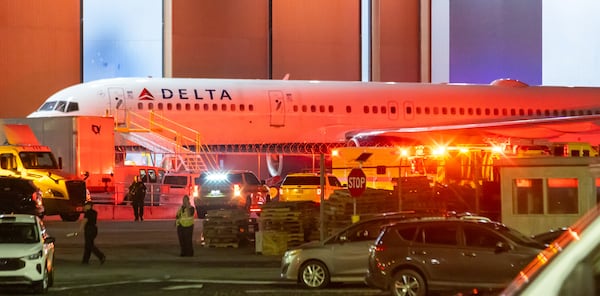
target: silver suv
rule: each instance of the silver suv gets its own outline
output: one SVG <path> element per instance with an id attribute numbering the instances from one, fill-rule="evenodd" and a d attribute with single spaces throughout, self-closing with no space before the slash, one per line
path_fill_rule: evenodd
<path id="1" fill-rule="evenodd" d="M 447 218 L 428 218 L 404 221 L 384 227 L 374 244 L 371 246 L 366 280 L 369 286 L 391 291 L 392 295 L 410 295 L 423 296 L 432 291 L 448 291 L 463 292 L 474 289 L 482 291 L 499 291 L 509 283 L 526 264 L 534 258 L 544 248 L 542 244 L 521 233 L 502 224 L 485 219 L 465 219 L 449 217 Z"/>

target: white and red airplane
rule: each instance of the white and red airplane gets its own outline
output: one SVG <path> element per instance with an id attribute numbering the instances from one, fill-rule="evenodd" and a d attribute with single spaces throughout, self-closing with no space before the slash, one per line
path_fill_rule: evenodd
<path id="1" fill-rule="evenodd" d="M 343 143 L 349 141 L 359 142 L 366 138 L 389 136 L 421 139 L 448 140 L 461 136 L 489 137 L 536 139 L 570 139 L 600 143 L 595 140 L 600 130 L 600 87 L 569 87 L 529 86 L 516 80 L 500 79 L 488 85 L 366 82 L 225 79 L 148 78 L 113 78 L 94 81 L 75 85 L 62 90 L 49 97 L 38 110 L 27 117 L 80 116 L 113 116 L 123 118 L 126 110 L 142 114 L 152 111 L 199 132 L 205 144 L 223 145 L 232 144 L 309 143 Z"/>

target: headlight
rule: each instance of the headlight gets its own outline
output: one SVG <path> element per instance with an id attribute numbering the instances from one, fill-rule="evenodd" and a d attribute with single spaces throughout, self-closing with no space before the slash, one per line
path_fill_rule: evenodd
<path id="1" fill-rule="evenodd" d="M 302 250 L 300 249 L 293 249 L 295 250 L 290 250 L 285 252 L 283 257 L 283 261 L 286 263 L 289 263 L 296 257 L 300 254 Z"/>
<path id="2" fill-rule="evenodd" d="M 24 257 L 24 259 L 29 260 L 36 260 L 42 257 L 42 250 L 39 250 L 39 251 L 35 253 Z"/>

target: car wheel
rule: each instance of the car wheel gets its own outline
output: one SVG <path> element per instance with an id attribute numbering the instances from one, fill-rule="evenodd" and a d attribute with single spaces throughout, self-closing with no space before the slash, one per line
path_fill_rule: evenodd
<path id="1" fill-rule="evenodd" d="M 44 294 L 48 292 L 49 282 L 49 275 L 47 271 L 46 267 L 44 267 L 43 272 L 43 276 L 42 280 L 33 283 L 33 287 L 34 293 L 39 294 Z"/>
<path id="2" fill-rule="evenodd" d="M 312 288 L 317 289 L 326 287 L 330 281 L 330 276 L 329 272 L 327 268 L 323 263 L 316 261 L 310 261 L 301 266 L 299 275 L 299 279 L 303 286 L 308 288 Z"/>
<path id="3" fill-rule="evenodd" d="M 394 275 L 393 280 L 390 287 L 392 295 L 401 296 L 425 296 L 427 288 L 426 283 L 422 276 L 418 272 L 409 269 L 405 269 L 398 272 Z"/>

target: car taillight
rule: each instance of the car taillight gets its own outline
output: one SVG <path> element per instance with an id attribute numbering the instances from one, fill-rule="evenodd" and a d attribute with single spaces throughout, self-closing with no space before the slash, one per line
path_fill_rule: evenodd
<path id="1" fill-rule="evenodd" d="M 199 197 L 200 186 L 196 185 L 194 185 L 192 189 L 191 195 L 195 198 L 195 197 Z"/>
<path id="2" fill-rule="evenodd" d="M 282 195 L 283 195 L 284 191 L 283 188 L 279 188 L 279 194 Z"/>
<path id="3" fill-rule="evenodd" d="M 238 184 L 234 184 L 234 196 L 236 197 L 240 197 L 241 195 L 241 186 Z"/>
<path id="4" fill-rule="evenodd" d="M 32 200 L 37 204 L 41 206 L 42 204 L 41 192 L 37 191 L 36 191 L 34 192 L 33 192 L 32 196 Z"/>

